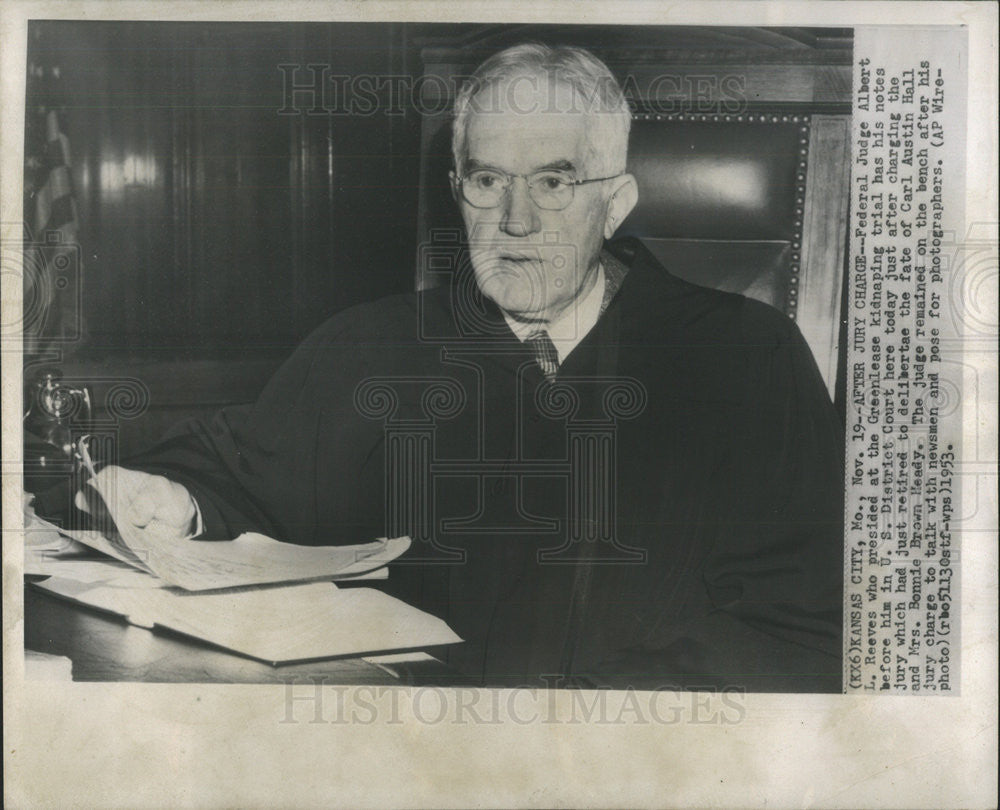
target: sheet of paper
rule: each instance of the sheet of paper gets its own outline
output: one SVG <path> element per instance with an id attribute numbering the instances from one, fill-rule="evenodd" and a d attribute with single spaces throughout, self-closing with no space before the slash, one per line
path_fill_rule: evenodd
<path id="1" fill-rule="evenodd" d="M 394 678 L 400 679 L 400 672 L 394 665 L 437 660 L 432 656 L 420 650 L 413 650 L 399 653 L 390 653 L 378 655 L 363 656 L 362 660 L 379 668 Z"/>
<path id="2" fill-rule="evenodd" d="M 118 587 L 143 588 L 170 587 L 162 579 L 115 560 L 79 559 L 57 557 L 26 560 L 25 575 L 57 577 L 88 585 L 101 584 Z"/>
<path id="3" fill-rule="evenodd" d="M 69 530 L 58 527 L 32 512 L 30 525 L 26 517 L 26 548 L 31 551 L 30 540 L 33 535 L 39 534 L 38 555 L 33 552 L 28 557 L 37 557 L 69 554 L 79 552 L 81 545 L 100 552 L 141 570 L 148 571 L 147 567 L 130 551 L 120 543 L 114 542 L 98 531 L 90 530 Z M 55 540 L 56 536 L 63 540 Z"/>
<path id="4" fill-rule="evenodd" d="M 409 538 L 380 539 L 370 543 L 347 546 L 309 547 L 283 543 L 260 534 L 246 533 L 229 542 L 203 542 L 182 538 L 168 537 L 148 529 L 141 529 L 121 518 L 126 506 L 117 502 L 113 477 L 93 479 L 89 484 L 100 496 L 109 513 L 109 530 L 116 529 L 120 536 L 111 540 L 115 547 L 123 546 L 138 559 L 143 567 L 170 583 L 191 591 L 207 590 L 273 583 L 329 579 L 335 576 L 355 575 L 380 568 L 406 551 L 411 543 Z"/>
<path id="5" fill-rule="evenodd" d="M 403 553 L 410 545 L 409 538 L 385 539 L 362 545 L 348 546 L 306 547 L 287 544 L 256 534 L 245 534 L 229 542 L 202 542 L 183 539 L 167 540 L 153 536 L 150 532 L 126 530 L 128 543 L 146 563 L 149 569 L 165 580 L 186 590 L 197 591 L 275 583 L 327 579 L 357 574 L 380 568 Z"/>
<path id="6" fill-rule="evenodd" d="M 131 623 L 145 627 L 162 626 L 269 663 L 279 663 L 385 651 L 429 647 L 462 641 L 445 622 L 373 588 L 338 589 L 333 583 L 319 582 L 300 585 L 249 588 L 205 594 L 184 593 L 174 589 L 120 587 L 103 583 L 85 583 L 54 577 L 36 585 L 43 590 L 127 617 Z"/>
<path id="7" fill-rule="evenodd" d="M 101 583 L 123 587 L 170 587 L 169 583 L 155 575 L 144 572 L 118 560 L 82 558 L 75 554 L 70 555 L 56 553 L 51 554 L 26 554 L 24 571 L 25 575 L 59 577 L 83 583 Z M 344 582 L 388 579 L 388 568 L 382 567 L 356 574 L 346 573 L 330 577 L 333 581 Z"/>
<path id="8" fill-rule="evenodd" d="M 25 650 L 25 674 L 29 679 L 41 681 L 53 681 L 68 682 L 72 681 L 72 661 L 68 657 L 48 654 L 31 650 Z"/>
<path id="9" fill-rule="evenodd" d="M 49 522 L 38 517 L 34 510 L 32 503 L 34 496 L 28 493 L 22 493 L 22 507 L 24 520 L 25 550 L 27 555 L 42 555 L 52 553 L 63 553 L 70 552 L 79 547 L 78 543 L 70 538 Z"/>
<path id="10" fill-rule="evenodd" d="M 385 565 L 405 552 L 410 546 L 410 538 L 379 539 L 369 543 L 347 546 L 309 547 L 280 542 L 260 534 L 246 533 L 229 542 L 208 542 L 158 535 L 155 531 L 139 529 L 118 516 L 125 510 L 116 500 L 113 479 L 106 478 L 91 480 L 90 485 L 100 497 L 91 499 L 91 507 L 99 512 L 95 518 L 105 531 L 66 531 L 32 514 L 33 526 L 41 533 L 40 544 L 47 552 L 29 555 L 33 573 L 43 573 L 35 565 L 50 556 L 49 551 L 61 553 L 67 548 L 60 538 L 66 537 L 186 590 L 199 591 L 287 582 L 360 578 L 382 579 L 388 575 Z"/>
<path id="11" fill-rule="evenodd" d="M 262 589 L 232 594 L 177 596 L 170 604 L 172 615 L 157 623 L 263 660 L 275 663 L 456 643 L 461 640 L 443 621 L 371 587 L 337 591 L 331 583 L 315 583 L 294 588 Z"/>
<path id="12" fill-rule="evenodd" d="M 160 612 L 164 594 L 169 594 L 167 590 L 150 584 L 158 581 L 149 576 L 148 582 L 138 585 L 121 585 L 104 581 L 92 582 L 85 582 L 54 576 L 39 583 L 34 583 L 34 587 L 50 592 L 62 597 L 127 618 L 130 623 L 143 627 L 152 628 L 154 624 L 153 616 Z"/>

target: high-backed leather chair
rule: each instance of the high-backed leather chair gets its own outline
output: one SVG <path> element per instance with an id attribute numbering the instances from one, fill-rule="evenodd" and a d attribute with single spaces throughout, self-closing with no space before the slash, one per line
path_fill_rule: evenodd
<path id="1" fill-rule="evenodd" d="M 629 167 L 639 186 L 640 202 L 618 232 L 641 239 L 671 273 L 694 283 L 745 295 L 768 304 L 796 320 L 811 347 L 831 393 L 835 388 L 845 242 L 848 169 L 846 120 L 831 116 L 763 113 L 739 115 L 710 114 L 636 115 L 630 140 Z"/>

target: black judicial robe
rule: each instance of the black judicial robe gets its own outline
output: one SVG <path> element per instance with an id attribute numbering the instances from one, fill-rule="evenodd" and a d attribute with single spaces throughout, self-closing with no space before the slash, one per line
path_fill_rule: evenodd
<path id="1" fill-rule="evenodd" d="M 151 452 L 125 464 L 185 483 L 202 507 L 206 540 L 225 540 L 251 529 L 299 545 L 366 542 L 391 530 L 420 537 L 382 587 L 445 619 L 466 641 L 441 652 L 451 666 L 484 685 L 743 688 L 749 691 L 840 691 L 841 685 L 842 505 L 842 432 L 811 354 L 792 321 L 758 302 L 688 284 L 668 274 L 638 242 L 628 245 L 630 270 L 601 319 L 560 367 L 555 387 L 549 385 L 492 303 L 480 299 L 468 277 L 449 287 L 388 298 L 337 314 L 316 330 L 282 367 L 254 405 L 222 409 L 211 422 L 181 425 Z M 394 514 L 388 507 L 387 456 L 411 464 Z M 390 441 L 391 432 L 423 436 L 425 464 L 412 464 L 417 440 Z M 574 479 L 570 456 L 590 465 Z"/>

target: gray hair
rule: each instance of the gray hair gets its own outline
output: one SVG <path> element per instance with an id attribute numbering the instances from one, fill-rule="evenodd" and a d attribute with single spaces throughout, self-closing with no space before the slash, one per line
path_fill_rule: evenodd
<path id="1" fill-rule="evenodd" d="M 628 103 L 618 82 L 605 64 L 591 53 L 581 48 L 565 46 L 553 47 L 537 43 L 527 43 L 508 48 L 491 56 L 480 65 L 458 93 L 454 107 L 452 148 L 455 169 L 460 175 L 467 157 L 466 132 L 470 112 L 484 112 L 484 102 L 476 100 L 481 92 L 520 77 L 545 77 L 551 82 L 560 82 L 572 87 L 578 100 L 583 102 L 583 111 L 594 118 L 588 130 L 589 155 L 596 163 L 594 170 L 610 175 L 625 171 L 631 114 Z"/>

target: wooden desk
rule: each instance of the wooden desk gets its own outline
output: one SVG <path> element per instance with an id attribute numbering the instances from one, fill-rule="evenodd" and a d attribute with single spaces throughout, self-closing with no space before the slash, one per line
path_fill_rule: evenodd
<path id="1" fill-rule="evenodd" d="M 231 653 L 195 639 L 165 630 L 148 630 L 130 625 L 125 620 L 106 613 L 62 600 L 28 585 L 24 589 L 24 649 L 70 658 L 73 681 L 220 683 L 312 683 L 314 678 L 325 684 L 418 685 L 422 684 L 457 685 L 465 682 L 437 660 L 391 665 L 398 678 L 382 667 L 357 658 L 336 659 L 276 667 Z"/>

